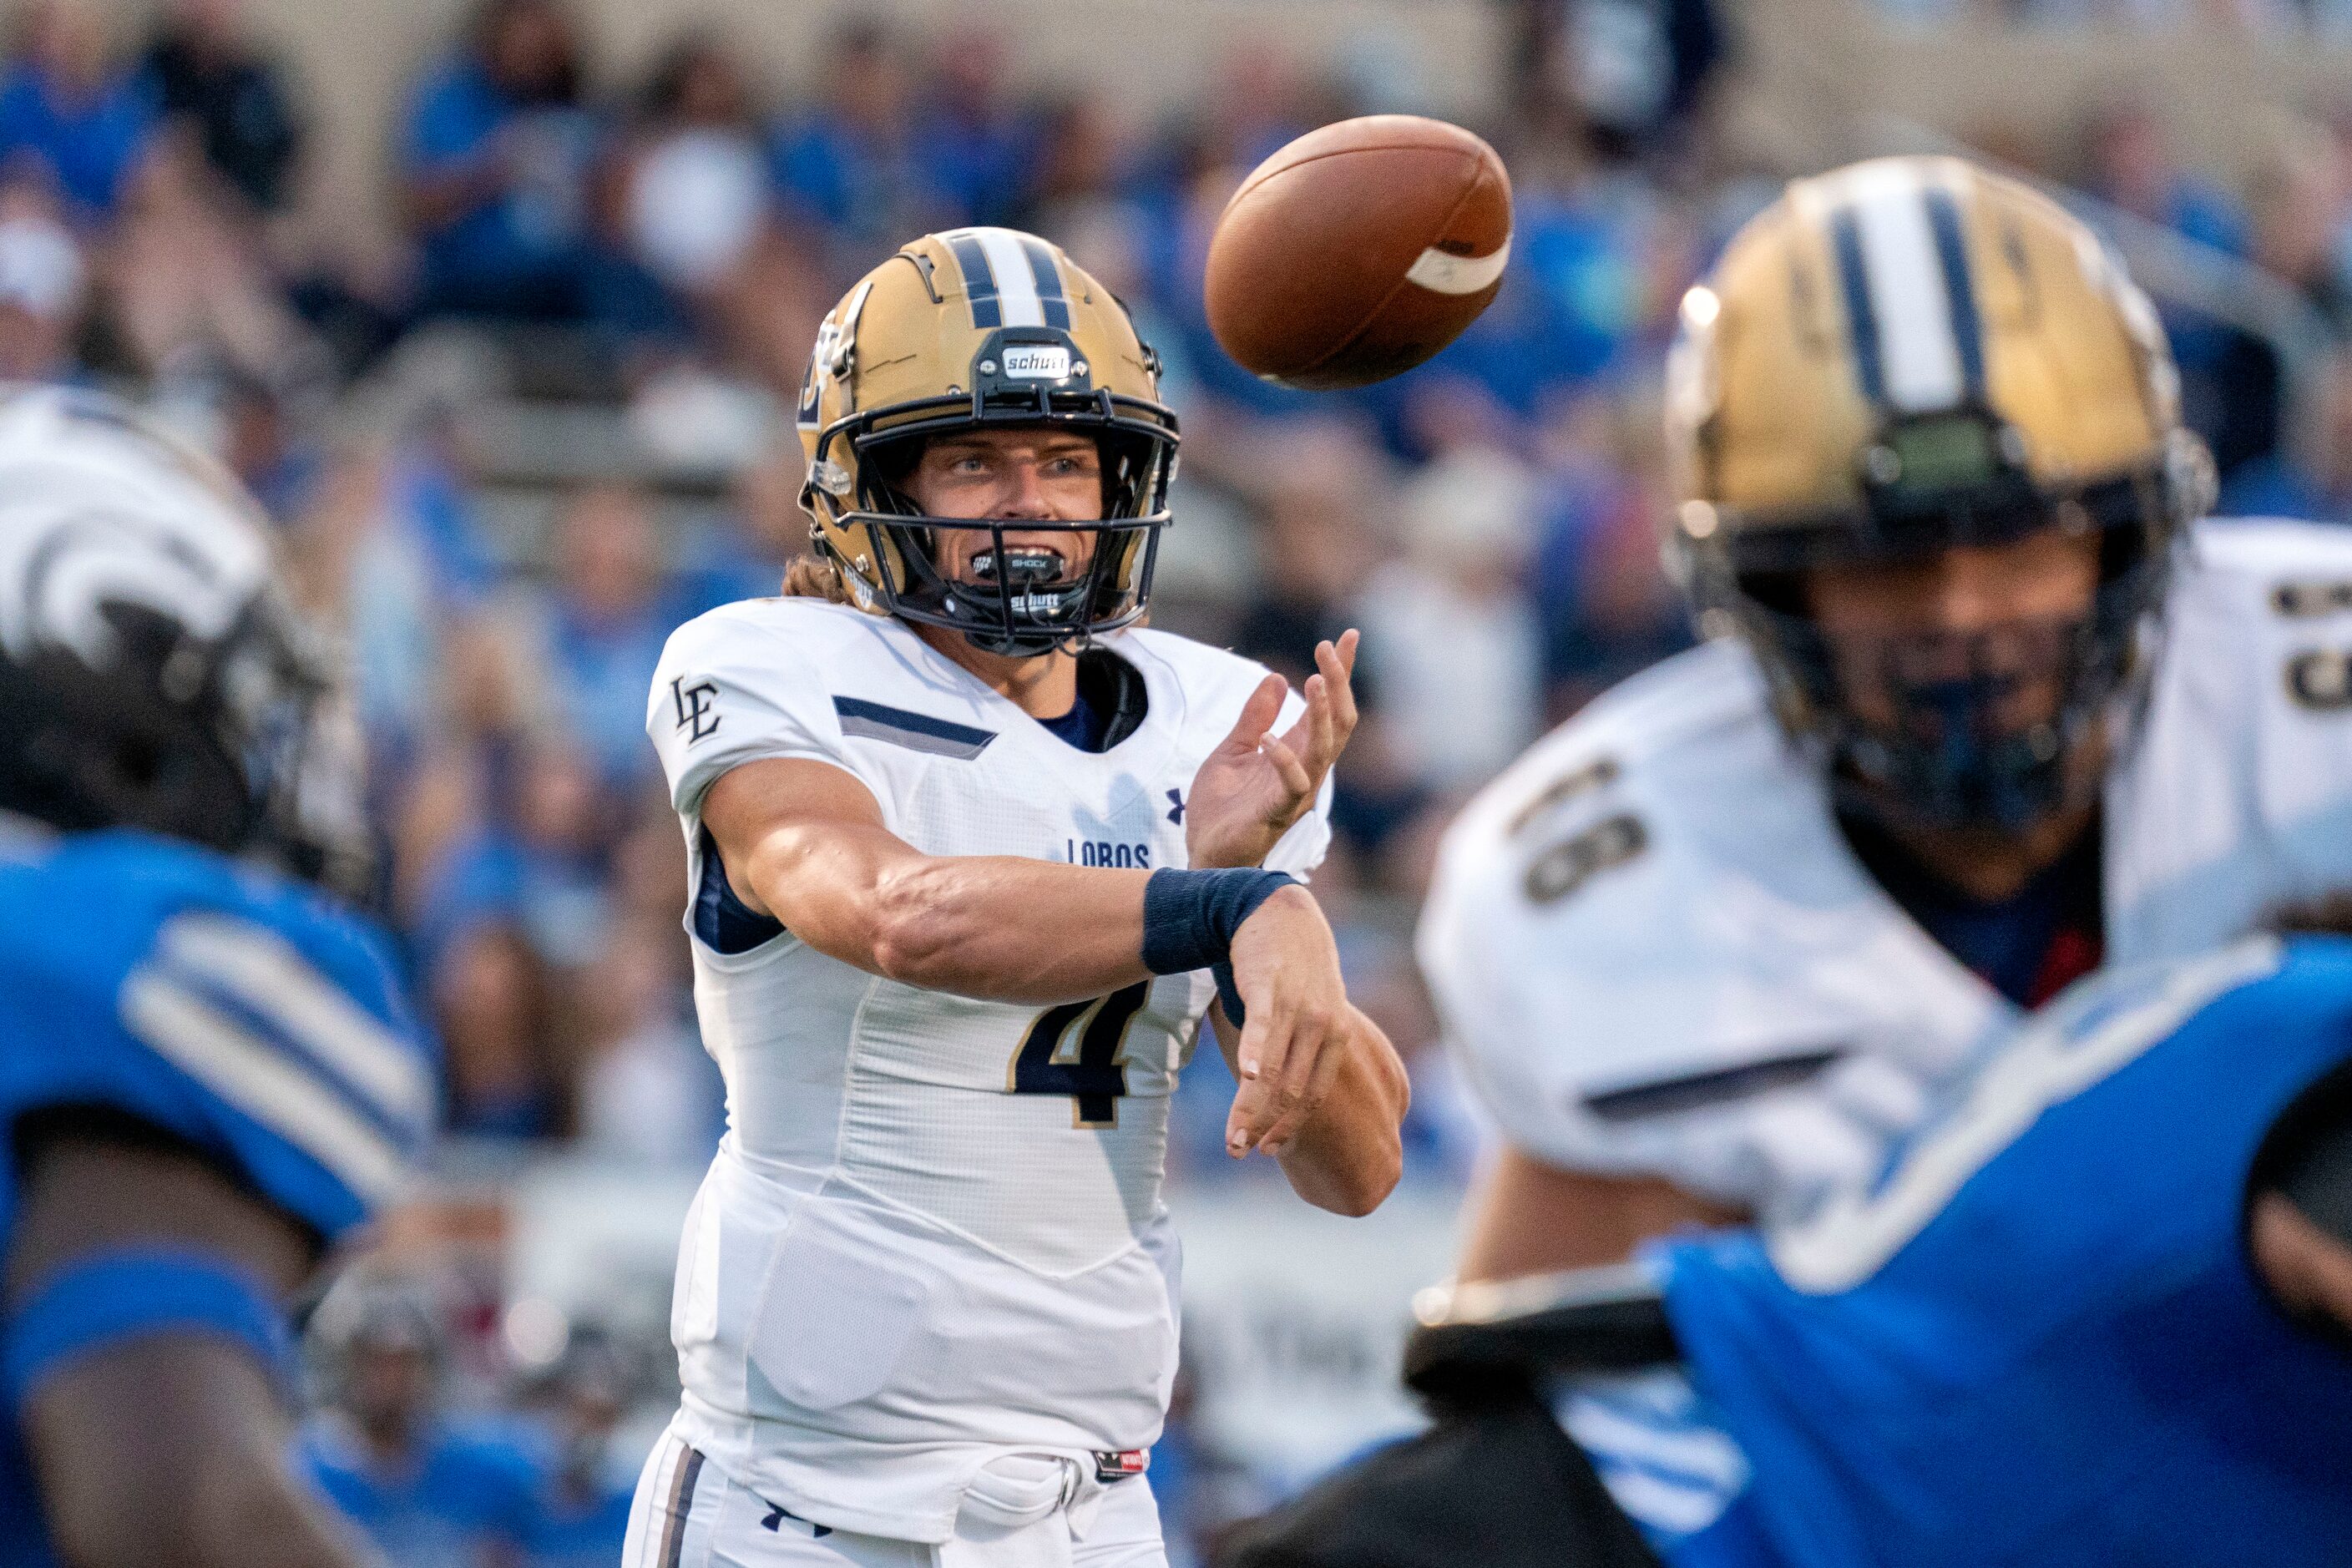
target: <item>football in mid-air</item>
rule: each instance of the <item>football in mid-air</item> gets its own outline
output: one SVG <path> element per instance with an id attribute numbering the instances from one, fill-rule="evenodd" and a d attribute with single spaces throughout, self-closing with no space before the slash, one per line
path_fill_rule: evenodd
<path id="1" fill-rule="evenodd" d="M 1385 379 L 1419 364 L 1450 343 L 1492 300 L 1500 286 L 1513 230 L 1510 184 L 1503 163 L 1483 139 L 1453 124 L 1413 115 L 1375 115 L 1328 124 L 1287 144 L 1251 173 L 1224 208 L 1208 249 L 1204 287 L 1208 321 L 1221 345 L 1242 365 L 1267 380 L 1315 391 L 1357 386 Z"/>

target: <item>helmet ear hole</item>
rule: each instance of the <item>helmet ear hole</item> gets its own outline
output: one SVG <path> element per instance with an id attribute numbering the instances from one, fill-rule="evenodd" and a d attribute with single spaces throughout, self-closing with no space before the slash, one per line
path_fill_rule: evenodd
<path id="1" fill-rule="evenodd" d="M 2099 560 L 2099 581 L 2103 585 L 2119 583 L 2147 560 L 2148 545 L 2143 530 L 2118 527 L 2103 530 L 2098 540 Z"/>

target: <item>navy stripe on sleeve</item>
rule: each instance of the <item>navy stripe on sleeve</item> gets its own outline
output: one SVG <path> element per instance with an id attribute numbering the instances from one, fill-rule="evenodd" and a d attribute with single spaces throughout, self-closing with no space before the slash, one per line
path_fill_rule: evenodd
<path id="1" fill-rule="evenodd" d="M 996 731 L 956 723 L 922 713 L 858 699 L 835 696 L 834 703 L 845 734 L 882 741 L 919 752 L 967 760 L 978 757 L 997 736 Z"/>
<path id="2" fill-rule="evenodd" d="M 1729 1068 L 1592 1092 L 1582 1096 L 1583 1107 L 1600 1121 L 1619 1124 L 1703 1110 L 1809 1081 L 1850 1054 L 1844 1046 L 1825 1046 Z"/>

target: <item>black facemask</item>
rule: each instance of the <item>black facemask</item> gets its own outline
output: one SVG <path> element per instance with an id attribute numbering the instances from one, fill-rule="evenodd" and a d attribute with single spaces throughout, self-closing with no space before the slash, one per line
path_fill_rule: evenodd
<path id="1" fill-rule="evenodd" d="M 1775 639 L 1783 666 L 1800 688 L 1846 803 L 1883 820 L 2015 831 L 2074 805 L 2097 781 L 2069 761 L 2094 739 L 2124 688 L 2133 662 L 2132 627 L 2147 600 L 2143 568 L 2100 590 L 2088 615 L 2059 620 L 2011 622 L 1971 633 L 1922 633 L 1872 638 L 1832 637 L 1802 616 L 1776 616 Z M 1861 718 L 1848 694 L 1856 685 L 1880 693 L 1892 717 L 1877 722 Z M 2016 713 L 2021 699 L 2035 687 L 2060 693 L 2055 711 L 2030 720 Z"/>

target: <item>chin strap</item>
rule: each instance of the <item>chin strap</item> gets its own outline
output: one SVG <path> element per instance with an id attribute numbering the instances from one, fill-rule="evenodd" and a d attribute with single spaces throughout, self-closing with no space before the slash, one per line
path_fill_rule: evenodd
<path id="1" fill-rule="evenodd" d="M 1083 651 L 1088 643 L 1084 634 L 1054 637 L 1041 633 L 1006 635 L 1003 633 L 967 628 L 961 632 L 967 642 L 982 652 L 1004 658 L 1032 658 L 1042 657 L 1067 646 L 1075 652 Z"/>

